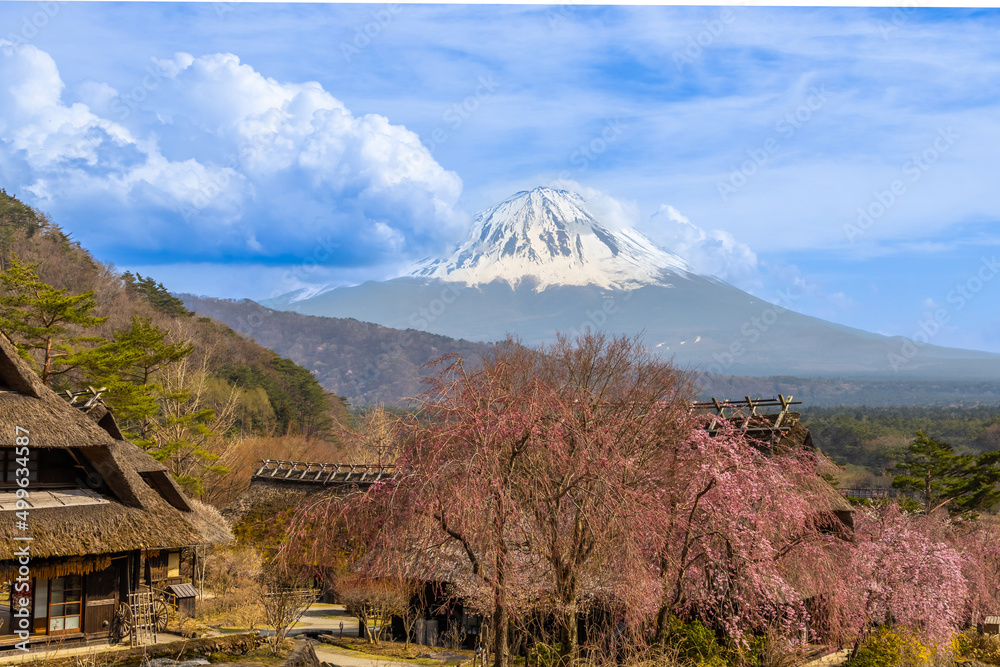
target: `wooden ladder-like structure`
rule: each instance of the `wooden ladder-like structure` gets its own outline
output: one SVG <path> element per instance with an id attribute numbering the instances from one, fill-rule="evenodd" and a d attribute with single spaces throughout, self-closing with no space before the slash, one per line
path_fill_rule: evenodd
<path id="1" fill-rule="evenodd" d="M 128 598 L 132 616 L 131 641 L 132 646 L 137 646 L 156 643 L 155 597 L 151 588 L 129 593 Z"/>
<path id="2" fill-rule="evenodd" d="M 389 478 L 395 473 L 395 466 L 391 465 L 312 463 L 308 462 L 277 460 L 263 460 L 258 470 L 251 479 L 260 479 L 328 485 L 349 485 L 365 487 Z"/>

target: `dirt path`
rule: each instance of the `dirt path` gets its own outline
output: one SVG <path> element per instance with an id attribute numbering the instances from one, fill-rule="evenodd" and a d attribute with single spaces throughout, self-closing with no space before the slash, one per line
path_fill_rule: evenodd
<path id="1" fill-rule="evenodd" d="M 411 662 L 395 662 L 379 656 L 373 656 L 317 642 L 314 647 L 316 653 L 320 660 L 339 667 L 414 667 L 415 663 Z"/>
<path id="2" fill-rule="evenodd" d="M 343 605 L 339 605 L 320 603 L 314 603 L 306 612 L 289 634 L 315 633 L 319 631 L 336 636 L 358 637 L 359 628 L 357 618 L 346 613 Z"/>
<path id="3" fill-rule="evenodd" d="M 842 650 L 832 653 L 812 661 L 804 663 L 801 667 L 837 667 L 843 664 L 847 659 L 851 649 L 842 649 Z"/>

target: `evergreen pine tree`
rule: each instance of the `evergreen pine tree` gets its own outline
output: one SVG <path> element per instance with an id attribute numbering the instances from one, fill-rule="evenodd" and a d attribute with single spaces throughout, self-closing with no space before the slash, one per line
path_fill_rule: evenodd
<path id="1" fill-rule="evenodd" d="M 65 373 L 76 365 L 71 361 L 75 356 L 75 344 L 83 342 L 102 342 L 103 338 L 79 334 L 81 330 L 103 323 L 107 318 L 94 315 L 97 304 L 92 291 L 77 295 L 67 294 L 67 289 L 57 289 L 41 281 L 37 273 L 38 264 L 23 264 L 12 255 L 9 268 L 0 275 L 6 293 L 0 297 L 0 329 L 13 340 L 24 358 L 39 365 L 42 382 L 49 386 L 53 377 Z"/>

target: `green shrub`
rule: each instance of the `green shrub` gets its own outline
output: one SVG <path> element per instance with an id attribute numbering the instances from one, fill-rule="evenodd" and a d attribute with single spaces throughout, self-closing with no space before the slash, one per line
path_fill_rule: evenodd
<path id="1" fill-rule="evenodd" d="M 724 647 L 718 642 L 715 632 L 708 628 L 698 620 L 686 623 L 674 617 L 671 622 L 667 637 L 667 643 L 675 652 L 679 662 L 700 667 L 725 667 L 733 661 L 730 655 L 733 651 L 731 647 Z"/>
<path id="2" fill-rule="evenodd" d="M 889 627 L 880 627 L 865 639 L 854 656 L 845 663 L 845 667 L 922 667 L 930 664 L 934 656 L 933 651 L 904 629 Z"/>
<path id="3" fill-rule="evenodd" d="M 533 647 L 529 655 L 529 662 L 538 667 L 554 667 L 559 663 L 561 648 L 561 644 L 557 643 L 550 645 L 538 641 Z"/>

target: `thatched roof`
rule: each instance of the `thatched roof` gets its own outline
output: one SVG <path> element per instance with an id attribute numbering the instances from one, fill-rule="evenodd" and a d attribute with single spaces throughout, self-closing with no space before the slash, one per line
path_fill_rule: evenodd
<path id="1" fill-rule="evenodd" d="M 108 446 L 114 441 L 109 434 L 81 413 L 68 407 L 65 401 L 44 385 L 35 373 L 19 355 L 11 342 L 0 333 L 0 424 L 10 425 L 9 433 L 13 433 L 15 425 L 29 430 L 30 443 L 34 449 L 53 448 Z"/>
<path id="2" fill-rule="evenodd" d="M 853 507 L 839 491 L 820 475 L 818 468 L 816 473 L 806 475 L 798 480 L 799 486 L 817 496 L 818 500 L 828 506 L 848 528 L 853 528 L 853 522 L 849 515 L 853 512 Z M 785 422 L 792 426 L 775 445 L 775 449 L 782 450 L 806 449 L 816 452 L 810 430 L 799 421 L 800 413 L 790 413 Z M 817 469 L 819 461 L 817 458 Z"/>
<path id="3" fill-rule="evenodd" d="M 776 444 L 776 449 L 785 451 L 796 449 L 805 449 L 814 450 L 815 448 L 810 430 L 803 424 L 799 421 L 800 415 L 795 412 L 789 412 L 785 422 L 790 428 L 782 434 L 781 438 Z"/>
<path id="4" fill-rule="evenodd" d="M 130 443 L 123 441 L 115 443 L 105 451 L 83 450 L 88 459 L 100 473 L 118 498 L 104 504 L 31 509 L 29 520 L 32 556 L 38 558 L 97 555 L 143 549 L 156 549 L 196 545 L 219 540 L 213 538 L 228 536 L 228 528 L 194 510 L 186 512 L 174 508 L 164 497 L 145 482 L 130 460 L 136 458 L 135 453 L 153 460 Z M 18 544 L 12 538 L 25 533 L 15 529 L 15 521 L 0 522 L 0 560 L 11 559 Z"/>
<path id="5" fill-rule="evenodd" d="M 189 499 L 193 511 L 186 518 L 201 535 L 201 543 L 208 544 L 223 544 L 233 541 L 233 536 L 228 523 L 217 508 L 197 500 Z"/>
<path id="6" fill-rule="evenodd" d="M 222 514 L 234 527 L 248 517 L 275 516 L 289 510 L 296 509 L 304 506 L 329 489 L 321 485 L 305 485 L 287 481 L 254 479 L 246 491 L 233 502 L 222 510 Z"/>
<path id="7" fill-rule="evenodd" d="M 165 467 L 132 443 L 113 437 L 93 420 L 106 421 L 107 410 L 85 413 L 71 406 L 42 384 L 17 354 L 12 345 L 0 335 L 0 382 L 7 390 L 0 390 L 0 428 L 12 434 L 16 425 L 28 430 L 32 448 L 74 448 L 90 469 L 90 483 L 100 501 L 62 506 L 34 506 L 29 510 L 28 531 L 18 530 L 10 508 L 0 512 L 0 561 L 9 560 L 24 543 L 15 541 L 14 537 L 31 536 L 30 548 L 33 559 L 83 557 L 145 549 L 160 549 L 227 541 L 232 536 L 217 512 L 187 498 L 170 477 Z"/>
<path id="8" fill-rule="evenodd" d="M 249 488 L 232 503 L 223 509 L 222 514 L 235 526 L 248 516 L 273 516 L 289 510 L 301 508 L 319 497 L 323 492 L 345 493 L 367 489 L 376 483 L 390 479 L 396 468 L 392 465 L 344 464 L 275 460 L 261 460 L 261 465 L 252 477 Z"/>
<path id="9" fill-rule="evenodd" d="M 181 511 L 183 517 L 201 536 L 201 544 L 216 544 L 230 542 L 233 537 L 228 525 L 219 510 L 212 506 L 187 497 L 169 473 L 168 467 L 137 447 L 120 447 L 119 454 L 137 473 L 173 507 Z M 100 392 L 92 393 L 92 397 L 84 403 L 76 406 L 72 393 L 70 404 L 84 413 L 111 435 L 115 440 L 127 442 L 117 424 L 113 412 L 100 398 Z"/>

